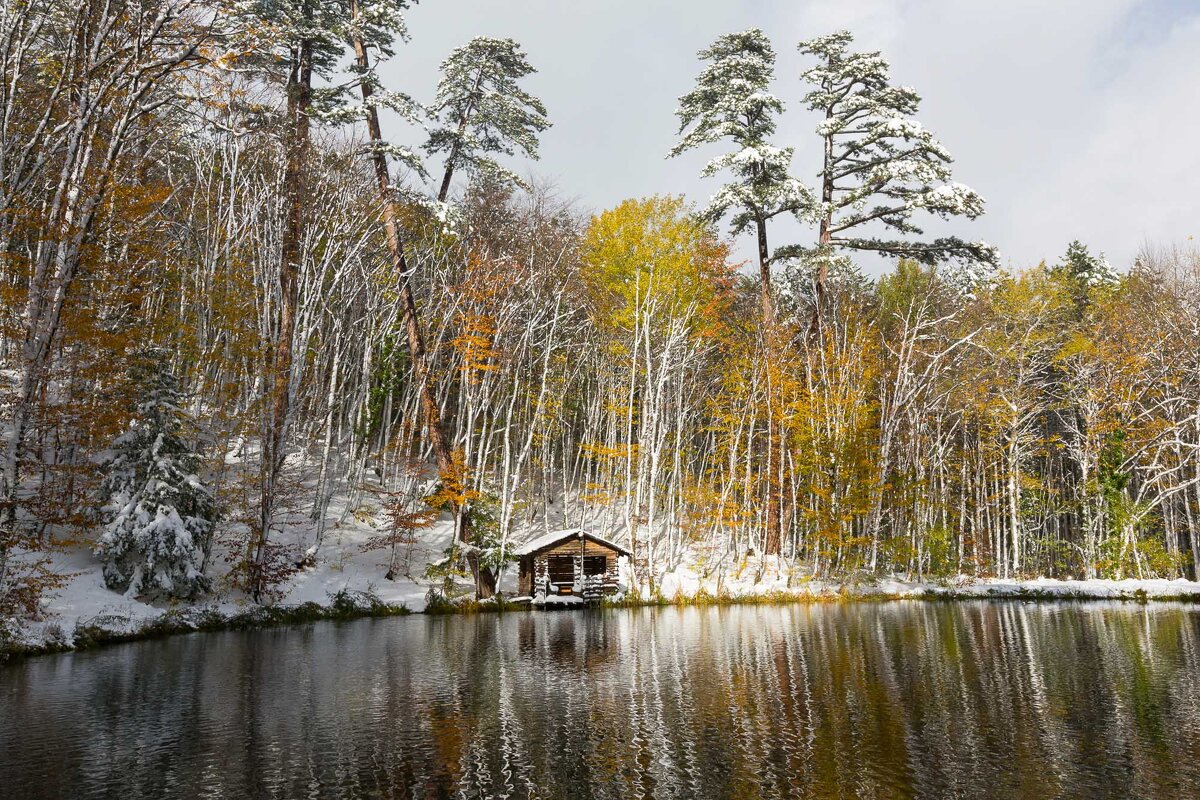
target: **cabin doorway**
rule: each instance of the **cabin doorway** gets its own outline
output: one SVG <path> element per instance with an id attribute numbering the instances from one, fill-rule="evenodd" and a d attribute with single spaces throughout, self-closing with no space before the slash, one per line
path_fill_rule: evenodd
<path id="1" fill-rule="evenodd" d="M 575 580 L 574 556 L 550 556 L 547 560 L 547 569 L 550 582 L 560 588 L 565 586 L 569 591 Z"/>

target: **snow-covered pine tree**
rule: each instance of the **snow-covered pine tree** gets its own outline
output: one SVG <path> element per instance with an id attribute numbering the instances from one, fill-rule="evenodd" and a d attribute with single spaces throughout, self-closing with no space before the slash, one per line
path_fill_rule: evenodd
<path id="1" fill-rule="evenodd" d="M 870 251 L 930 264 L 956 260 L 968 266 L 995 265 L 996 250 L 984 242 L 968 242 L 955 237 L 942 237 L 929 241 L 902 237 L 924 233 L 911 219 L 918 210 L 944 218 L 963 216 L 973 220 L 984 212 L 984 200 L 968 186 L 951 182 L 951 156 L 940 142 L 914 118 L 921 99 L 912 88 L 891 85 L 889 63 L 877 52 L 852 52 L 853 35 L 844 31 L 800 43 L 799 51 L 819 61 L 801 76 L 812 88 L 803 99 L 808 108 L 824 116 L 816 130 L 823 142 L 819 203 L 814 210 L 820 228 L 817 246 L 796 254 L 814 258 L 817 267 L 816 290 L 819 304 L 830 260 L 835 250 Z M 880 239 L 867 231 L 873 223 L 901 237 Z"/>
<path id="2" fill-rule="evenodd" d="M 518 81 L 535 72 L 520 45 L 515 40 L 476 37 L 462 47 L 455 49 L 441 65 L 442 73 L 434 103 L 430 111 L 437 123 L 425 144 L 425 150 L 431 155 L 445 153 L 445 169 L 438 197 L 439 202 L 446 202 L 454 175 L 460 171 L 478 173 L 520 185 L 520 179 L 494 161 L 493 154 L 513 155 L 518 149 L 531 159 L 538 158 L 539 134 L 550 127 L 545 106 L 539 99 L 521 88 Z"/>
<path id="3" fill-rule="evenodd" d="M 385 108 L 409 123 L 423 125 L 428 112 L 408 94 L 386 88 L 377 75 L 378 65 L 394 55 L 396 42 L 408 40 L 407 24 L 403 12 L 415 3 L 408 0 L 339 0 L 347 10 L 347 19 L 337 32 L 353 52 L 354 57 L 348 68 L 353 79 L 337 88 L 332 103 L 327 100 L 324 108 L 319 111 L 321 120 L 326 123 L 367 123 L 369 138 L 368 150 L 373 162 L 381 153 L 385 160 L 390 157 L 421 178 L 428 178 L 420 154 L 410 148 L 385 141 L 378 125 L 378 108 Z M 356 88 L 360 91 L 361 103 L 351 103 L 348 94 L 341 93 Z M 375 51 L 373 64 L 370 52 Z"/>
<path id="4" fill-rule="evenodd" d="M 1121 278 L 1102 253 L 1098 256 L 1093 256 L 1086 245 L 1075 239 L 1069 244 L 1062 263 L 1055 268 L 1064 272 L 1083 287 L 1092 287 L 1115 284 Z"/>
<path id="5" fill-rule="evenodd" d="M 767 222 L 785 212 L 799 216 L 814 204 L 812 192 L 790 174 L 793 148 L 779 148 L 769 142 L 776 129 L 776 117 L 783 112 L 784 104 L 770 92 L 776 56 L 768 37 L 758 28 L 722 36 L 697 56 L 707 64 L 696 79 L 695 88 L 679 100 L 680 141 L 670 152 L 671 157 L 711 144 L 729 143 L 731 150 L 710 160 L 701 174 L 707 178 L 728 171 L 732 179 L 717 191 L 704 213 L 713 222 L 731 214 L 732 235 L 740 235 L 753 227 L 757 237 L 763 318 L 768 321 L 775 316 L 771 290 L 771 266 L 777 257 L 768 248 Z"/>
<path id="6" fill-rule="evenodd" d="M 104 502 L 105 529 L 95 549 L 102 561 L 105 581 L 109 588 L 145 598 L 193 597 L 209 589 L 210 582 L 203 573 L 216 513 L 213 497 L 198 476 L 201 458 L 184 436 L 185 417 L 178 382 L 161 353 L 153 352 L 138 360 L 131 377 L 143 390 L 130 428 L 116 439 L 103 464 L 105 475 L 101 486 Z"/>
<path id="7" fill-rule="evenodd" d="M 701 173 L 705 178 L 727 172 L 732 179 L 717 191 L 703 214 L 713 223 L 730 214 L 732 235 L 740 235 L 753 227 L 756 235 L 760 277 L 760 303 L 764 326 L 772 329 L 775 316 L 771 269 L 780 254 L 770 252 L 767 235 L 768 221 L 787 212 L 800 218 L 813 204 L 812 192 L 790 174 L 793 149 L 776 147 L 769 141 L 776 130 L 776 117 L 783 112 L 784 104 L 770 92 L 776 56 L 768 37 L 758 28 L 722 36 L 697 55 L 707 64 L 697 78 L 695 88 L 679 99 L 680 140 L 669 153 L 670 157 L 711 144 L 728 144 L 731 150 L 710 160 Z M 782 490 L 778 479 L 779 471 L 771 454 L 779 449 L 770 447 L 762 471 L 768 478 L 765 552 L 773 556 L 780 552 Z M 773 414 L 767 415 L 768 439 L 777 442 L 781 427 Z"/>
<path id="8" fill-rule="evenodd" d="M 1086 313 L 1096 290 L 1116 286 L 1121 278 L 1102 253 L 1098 256 L 1092 255 L 1087 246 L 1077 240 L 1070 242 L 1062 261 L 1052 267 L 1051 272 L 1066 288 L 1071 297 L 1077 320 L 1081 320 Z"/>

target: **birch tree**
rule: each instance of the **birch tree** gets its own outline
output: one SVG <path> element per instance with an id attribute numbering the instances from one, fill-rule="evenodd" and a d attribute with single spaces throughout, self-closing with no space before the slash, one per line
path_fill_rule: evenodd
<path id="1" fill-rule="evenodd" d="M 198 62 L 200 49 L 207 37 L 212 14 L 189 0 L 159 4 L 87 1 L 67 15 L 51 2 L 23 6 L 5 5 L 0 29 L 4 87 L 0 112 L 0 174 L 4 178 L 0 196 L 0 246 L 5 258 L 29 264 L 22 314 L 19 322 L 16 390 L 4 426 L 3 463 L 0 467 L 0 596 L 9 590 L 11 550 L 27 541 L 22 534 L 22 466 L 27 436 L 57 343 L 64 306 L 73 294 L 84 246 L 95 233 L 93 226 L 102 203 L 111 195 L 116 167 L 139 134 L 138 124 L 175 98 L 172 83 L 177 74 Z M 36 222 L 21 233 L 13 224 L 14 212 L 35 211 Z"/>

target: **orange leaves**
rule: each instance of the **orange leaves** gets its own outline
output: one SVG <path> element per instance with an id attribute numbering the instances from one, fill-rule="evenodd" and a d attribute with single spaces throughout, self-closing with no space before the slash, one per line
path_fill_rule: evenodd
<path id="1" fill-rule="evenodd" d="M 607 488 L 607 484 L 596 482 L 589 482 L 585 484 L 583 492 L 581 492 L 580 497 L 581 502 L 594 506 L 602 507 L 610 505 L 614 499 L 614 494 Z"/>
<path id="2" fill-rule="evenodd" d="M 584 442 L 579 445 L 581 454 L 590 458 L 605 461 L 623 461 L 637 459 L 638 445 L 634 443 L 623 443 L 612 446 L 608 446 L 601 444 Z"/>
<path id="3" fill-rule="evenodd" d="M 746 522 L 749 517 L 747 508 L 720 491 L 716 483 L 697 477 L 686 482 L 683 490 L 684 512 L 680 526 L 691 540 L 696 541 L 715 531 L 727 532 L 735 530 Z"/>
<path id="4" fill-rule="evenodd" d="M 468 384 L 475 385 L 481 380 L 483 374 L 498 371 L 501 354 L 495 343 L 498 332 L 497 317 L 507 292 L 513 288 L 516 279 L 511 266 L 488 258 L 478 253 L 473 252 L 468 255 L 465 273 L 453 291 L 463 305 L 456 316 L 457 335 L 449 342 L 459 358 L 459 368 Z"/>
<path id="5" fill-rule="evenodd" d="M 478 383 L 481 373 L 497 371 L 496 359 L 498 354 L 493 345 L 496 328 L 491 316 L 469 312 L 460 317 L 460 333 L 451 342 L 461 361 L 460 368 L 468 382 Z"/>
<path id="6" fill-rule="evenodd" d="M 436 519 L 438 510 L 430 508 L 410 510 L 408 498 L 401 492 L 389 496 L 384 508 L 384 512 L 387 523 L 387 530 L 379 536 L 373 536 L 361 544 L 359 549 L 364 552 L 402 545 L 411 545 L 417 543 L 417 532 L 429 527 Z"/>
<path id="7" fill-rule="evenodd" d="M 429 506 L 436 509 L 448 508 L 452 509 L 461 508 L 480 496 L 479 492 L 468 488 L 469 471 L 466 463 L 465 454 L 461 448 L 457 448 L 451 454 L 452 462 L 451 469 L 439 473 L 440 481 L 437 491 L 425 499 Z"/>

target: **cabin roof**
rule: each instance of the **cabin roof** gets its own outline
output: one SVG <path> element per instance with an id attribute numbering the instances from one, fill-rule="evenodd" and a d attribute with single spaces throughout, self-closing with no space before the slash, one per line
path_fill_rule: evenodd
<path id="1" fill-rule="evenodd" d="M 630 551 L 619 545 L 581 528 L 569 528 L 548 533 L 536 538 L 513 550 L 513 554 L 519 557 L 533 554 L 571 539 L 581 537 L 608 548 L 624 556 L 631 556 Z"/>

